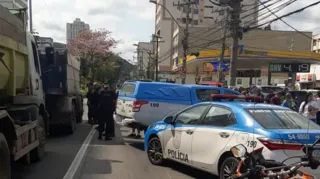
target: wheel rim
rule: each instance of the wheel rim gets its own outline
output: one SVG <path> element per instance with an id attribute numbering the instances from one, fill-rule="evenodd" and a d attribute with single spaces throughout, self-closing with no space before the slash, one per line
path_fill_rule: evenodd
<path id="1" fill-rule="evenodd" d="M 162 160 L 163 155 L 162 150 L 161 144 L 160 141 L 155 140 L 151 142 L 150 142 L 148 146 L 148 155 L 151 161 L 155 163 L 160 162 L 158 161 Z"/>
<path id="2" fill-rule="evenodd" d="M 233 174 L 235 174 L 237 167 L 237 163 L 235 162 L 230 162 L 226 164 L 223 169 L 223 178 L 226 179 L 232 179 Z"/>

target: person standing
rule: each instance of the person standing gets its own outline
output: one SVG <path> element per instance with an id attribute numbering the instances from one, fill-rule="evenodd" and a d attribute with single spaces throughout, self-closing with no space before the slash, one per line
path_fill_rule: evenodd
<path id="1" fill-rule="evenodd" d="M 316 115 L 319 111 L 311 93 L 308 93 L 305 98 L 305 100 L 301 103 L 299 111 L 300 115 L 301 114 L 307 118 L 315 122 L 317 122 L 316 119 L 317 119 L 317 115 Z"/>
<path id="2" fill-rule="evenodd" d="M 294 101 L 293 102 L 291 93 L 287 93 L 285 96 L 285 100 L 283 101 L 282 106 L 286 107 L 295 111 L 296 111 L 296 107 Z"/>
<path id="3" fill-rule="evenodd" d="M 276 95 L 271 98 L 270 103 L 270 104 L 277 105 L 281 105 L 282 104 L 281 101 L 281 93 L 279 92 L 277 92 Z"/>
<path id="4" fill-rule="evenodd" d="M 99 130 L 99 134 L 98 139 L 101 140 L 102 138 L 103 133 L 105 130 L 105 140 L 110 140 L 112 139 L 110 138 L 115 136 L 114 125 L 113 114 L 115 110 L 115 105 L 116 95 L 114 91 L 110 90 L 109 85 L 105 84 L 104 87 L 105 88 L 101 91 L 100 96 L 98 108 L 98 112 Z"/>

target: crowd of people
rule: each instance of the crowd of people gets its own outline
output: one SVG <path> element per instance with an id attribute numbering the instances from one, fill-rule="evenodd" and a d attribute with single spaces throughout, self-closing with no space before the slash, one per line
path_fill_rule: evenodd
<path id="1" fill-rule="evenodd" d="M 237 89 L 237 88 L 233 90 L 236 90 L 240 92 L 244 95 L 252 95 L 259 96 L 261 100 L 257 102 L 268 104 L 276 105 L 280 105 L 288 108 L 295 111 L 299 112 L 300 114 L 313 121 L 320 125 L 320 92 L 316 93 L 307 93 L 307 94 L 304 98 L 301 104 L 299 104 L 297 97 L 293 98 L 291 93 L 287 91 L 283 91 L 274 93 L 272 90 L 269 94 L 265 96 L 261 93 L 261 89 L 257 88 L 253 93 L 251 93 L 247 90 L 245 88 L 241 88 Z"/>
<path id="2" fill-rule="evenodd" d="M 96 83 L 90 83 L 88 86 L 88 92 L 86 96 L 88 101 L 87 103 L 88 107 L 88 123 L 93 125 L 95 124 L 99 124 L 97 128 L 96 128 L 99 132 L 98 139 L 101 140 L 103 135 L 105 136 L 105 140 L 112 140 L 112 137 L 115 137 L 114 122 L 113 116 L 115 109 L 116 105 L 117 95 L 115 91 L 106 83 L 102 86 L 101 86 Z M 102 133 L 105 132 L 104 134 Z"/>

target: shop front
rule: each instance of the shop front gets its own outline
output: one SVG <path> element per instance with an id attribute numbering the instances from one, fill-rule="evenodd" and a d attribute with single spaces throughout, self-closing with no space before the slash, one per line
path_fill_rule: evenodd
<path id="1" fill-rule="evenodd" d="M 301 74 L 300 76 L 300 74 L 296 76 L 296 81 L 299 85 L 300 90 L 305 89 L 315 89 L 317 87 L 316 80 L 316 76 L 317 75 L 309 73 L 311 74 Z"/>
<path id="2" fill-rule="evenodd" d="M 271 85 L 284 84 L 289 82 L 294 85 L 296 73 L 305 72 L 310 72 L 310 64 L 320 63 L 320 54 L 309 52 L 278 51 L 248 48 L 244 46 L 239 46 L 238 62 L 237 63 L 236 86 L 241 87 L 248 87 L 251 85 Z M 192 84 L 211 81 L 218 81 L 218 71 L 220 70 L 219 66 L 220 50 L 210 50 L 208 51 L 200 51 L 198 56 L 188 56 L 187 61 L 187 67 L 186 84 Z M 228 85 L 230 64 L 230 57 L 231 53 L 228 48 L 225 53 L 224 60 L 222 64 L 222 69 L 225 80 L 222 82 Z M 179 59 L 179 62 L 173 72 L 177 83 L 179 83 L 181 76 L 181 69 L 182 59 Z"/>

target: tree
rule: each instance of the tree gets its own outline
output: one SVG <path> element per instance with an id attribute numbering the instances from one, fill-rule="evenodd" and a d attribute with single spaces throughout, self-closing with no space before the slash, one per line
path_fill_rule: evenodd
<path id="1" fill-rule="evenodd" d="M 94 82 L 96 78 L 97 73 L 103 69 L 106 70 L 106 66 L 110 66 L 114 65 L 114 63 L 107 61 L 107 57 L 113 54 L 110 50 L 111 48 L 115 48 L 117 43 L 112 37 L 110 31 L 104 29 L 100 30 L 87 30 L 83 31 L 74 39 L 68 40 L 68 49 L 71 54 L 80 57 L 82 68 L 82 70 L 87 70 L 82 72 L 83 75 L 91 76 L 89 81 Z"/>

